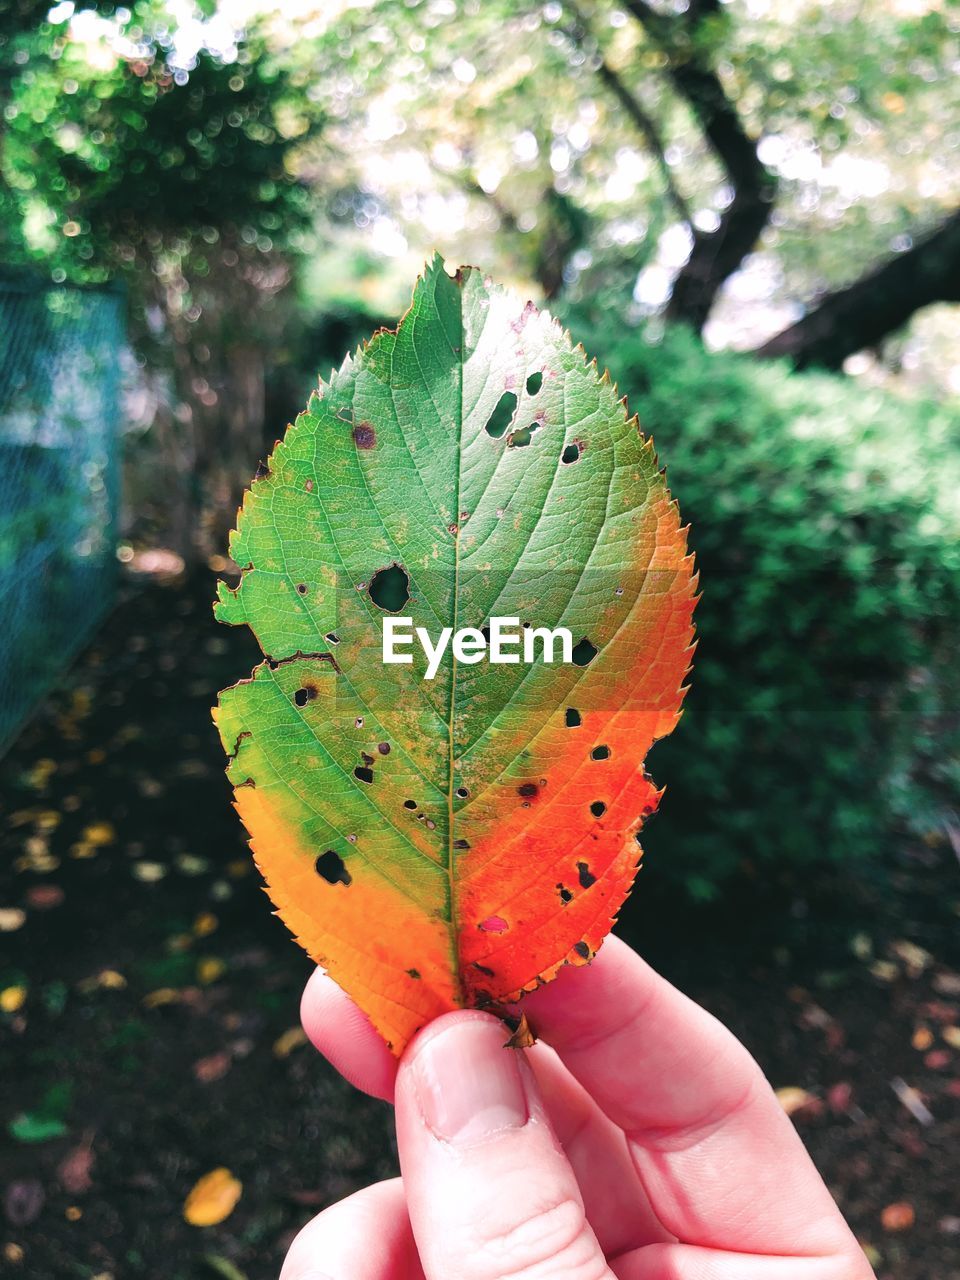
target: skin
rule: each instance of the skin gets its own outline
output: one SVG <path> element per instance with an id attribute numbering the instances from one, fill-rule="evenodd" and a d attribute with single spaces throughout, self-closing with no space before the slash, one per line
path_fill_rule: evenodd
<path id="1" fill-rule="evenodd" d="M 417 1035 L 398 1064 L 357 1007 L 319 970 L 307 984 L 302 1007 L 303 1026 L 316 1046 L 349 1081 L 369 1094 L 394 1102 L 402 1178 L 376 1184 L 325 1210 L 298 1234 L 283 1265 L 281 1280 L 708 1280 L 871 1280 L 873 1272 L 754 1059 L 726 1028 L 654 972 L 622 942 L 611 937 L 590 967 L 570 969 L 523 1001 L 540 1041 L 531 1051 L 505 1050 L 505 1026 L 488 1014 L 466 1010 L 441 1016 Z"/>

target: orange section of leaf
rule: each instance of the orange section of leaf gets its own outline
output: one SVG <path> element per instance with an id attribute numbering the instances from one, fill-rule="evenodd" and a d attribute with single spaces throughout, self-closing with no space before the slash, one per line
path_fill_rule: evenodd
<path id="1" fill-rule="evenodd" d="M 236 792 L 236 807 L 251 837 L 251 848 L 279 914 L 311 957 L 357 1002 L 389 1045 L 399 1053 L 415 1032 L 435 1016 L 460 1006 L 448 938 L 443 923 L 411 908 L 410 898 L 365 865 L 359 864 L 349 887 L 328 883 L 315 872 L 316 852 L 302 847 L 300 836 L 284 822 L 261 788 L 241 787 Z"/>

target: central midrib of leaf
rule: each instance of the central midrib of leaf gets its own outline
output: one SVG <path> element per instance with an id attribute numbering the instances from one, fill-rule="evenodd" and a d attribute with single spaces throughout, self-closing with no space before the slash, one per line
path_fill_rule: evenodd
<path id="1" fill-rule="evenodd" d="M 447 806 L 448 810 L 447 853 L 447 869 L 449 885 L 451 944 L 458 991 L 462 993 L 462 987 L 456 938 L 459 918 L 455 869 L 454 830 L 455 744 L 454 726 L 456 717 L 457 661 L 455 653 L 451 647 L 451 681 L 447 722 L 448 756 Z M 463 394 L 464 336 L 463 313 L 463 288 L 458 289 L 460 330 L 459 358 L 456 366 L 458 376 L 454 495 L 451 523 L 454 542 L 454 565 L 452 615 L 453 635 L 457 633 L 459 617 L 459 585 L 461 536 L 460 519 L 460 496 L 463 453 L 462 446 L 464 415 Z"/>

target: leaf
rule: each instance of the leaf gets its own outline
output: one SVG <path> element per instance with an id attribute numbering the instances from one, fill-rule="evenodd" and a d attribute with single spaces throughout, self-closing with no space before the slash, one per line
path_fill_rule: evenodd
<path id="1" fill-rule="evenodd" d="M 8 1124 L 8 1131 L 15 1140 L 28 1144 L 40 1143 L 63 1136 L 68 1132 L 66 1124 L 59 1119 L 35 1113 L 20 1113 Z"/>
<path id="2" fill-rule="evenodd" d="M 419 1026 L 447 1009 L 508 1003 L 569 964 L 589 963 L 629 892 L 639 857 L 636 833 L 661 796 L 642 768 L 648 747 L 676 725 L 690 655 L 695 582 L 684 531 L 654 454 L 610 382 L 552 319 L 465 267 L 452 279 L 436 258 L 416 287 L 413 304 L 396 331 L 380 331 L 321 386 L 245 497 L 230 552 L 244 570 L 237 589 L 220 584 L 216 617 L 252 628 L 268 660 L 220 698 L 216 715 L 241 816 L 278 912 L 306 949 L 360 1005 L 397 1054 Z M 572 632 L 573 662 L 500 665 L 453 660 L 449 646 L 432 680 L 418 645 L 410 665 L 386 665 L 381 654 L 384 619 L 399 610 L 437 639 L 441 628 L 483 627 L 494 616 Z"/>
<path id="3" fill-rule="evenodd" d="M 225 1167 L 218 1167 L 200 1178 L 190 1192 L 184 1204 L 183 1215 L 187 1223 L 196 1226 L 212 1226 L 224 1221 L 233 1211 L 242 1193 L 242 1183 Z"/>

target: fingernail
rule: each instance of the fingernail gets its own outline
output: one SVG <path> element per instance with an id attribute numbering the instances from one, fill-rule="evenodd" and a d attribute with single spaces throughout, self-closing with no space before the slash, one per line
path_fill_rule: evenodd
<path id="1" fill-rule="evenodd" d="M 427 1125 L 438 1138 L 459 1145 L 479 1141 L 501 1131 L 521 1128 L 528 1120 L 528 1109 L 516 1052 L 504 1048 L 504 1029 L 500 1023 L 476 1020 L 456 1023 L 426 1042 L 417 1057 L 414 1068 L 415 1090 L 421 1113 Z"/>

